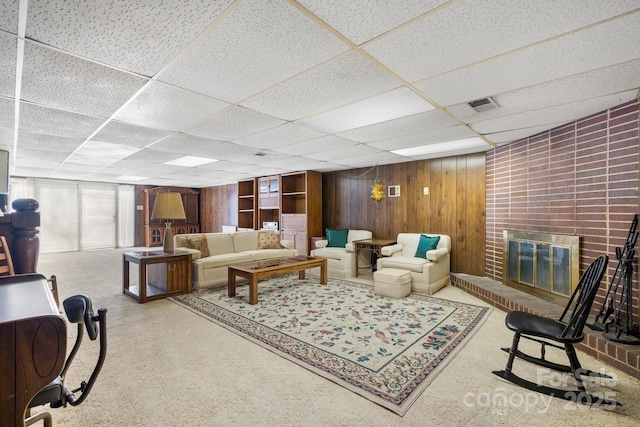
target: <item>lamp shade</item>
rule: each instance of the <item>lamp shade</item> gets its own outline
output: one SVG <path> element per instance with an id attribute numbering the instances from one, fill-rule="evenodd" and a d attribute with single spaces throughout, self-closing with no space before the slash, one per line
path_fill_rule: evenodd
<path id="1" fill-rule="evenodd" d="M 151 216 L 151 219 L 186 219 L 186 217 L 182 201 L 181 193 L 174 193 L 168 192 L 166 193 L 158 193 L 156 197 Z"/>

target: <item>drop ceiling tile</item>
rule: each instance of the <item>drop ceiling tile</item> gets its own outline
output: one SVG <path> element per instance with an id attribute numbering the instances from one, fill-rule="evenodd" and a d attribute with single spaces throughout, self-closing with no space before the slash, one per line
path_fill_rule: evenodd
<path id="1" fill-rule="evenodd" d="M 164 130 L 147 128 L 117 121 L 111 120 L 90 139 L 96 141 L 141 148 L 167 137 L 174 132 Z"/>
<path id="2" fill-rule="evenodd" d="M 422 113 L 412 115 L 340 133 L 337 135 L 351 140 L 365 143 L 418 133 L 423 133 L 429 131 L 452 126 L 460 123 L 445 112 L 440 110 L 433 110 Z"/>
<path id="3" fill-rule="evenodd" d="M 494 148 L 488 144 L 469 148 L 451 150 L 446 148 L 442 151 L 413 156 L 406 159 L 404 161 L 432 159 L 441 158 L 444 156 L 449 157 L 468 154 L 486 152 Z"/>
<path id="4" fill-rule="evenodd" d="M 106 67 L 44 47 L 27 42 L 25 48 L 22 99 L 31 102 L 52 108 L 101 117 L 109 117 L 126 101 L 144 85 L 146 79 L 138 77 Z"/>
<path id="5" fill-rule="evenodd" d="M 154 144 L 150 148 L 154 150 L 162 151 L 170 153 L 177 153 L 186 154 L 199 157 L 210 157 L 216 152 L 217 148 L 226 143 L 209 139 L 181 133 L 175 133 L 170 136 Z"/>
<path id="6" fill-rule="evenodd" d="M 13 129 L 8 128 L 0 127 L 0 146 L 3 146 L 0 148 L 8 151 L 12 151 L 13 149 L 14 133 Z"/>
<path id="7" fill-rule="evenodd" d="M 14 164 L 17 168 L 28 167 L 53 170 L 57 168 L 62 164 L 62 160 L 55 160 L 48 158 L 39 159 L 31 157 L 29 158 L 17 157 Z"/>
<path id="8" fill-rule="evenodd" d="M 401 86 L 400 82 L 358 53 L 352 52 L 284 83 L 273 89 L 257 97 L 240 104 L 249 108 L 287 120 L 297 120 L 303 118 L 387 92 Z"/>
<path id="9" fill-rule="evenodd" d="M 502 132 L 518 128 L 524 122 L 527 126 L 550 125 L 559 122 L 570 122 L 599 112 L 624 103 L 634 99 L 637 94 L 637 90 L 633 90 L 617 94 L 609 95 L 597 98 L 584 100 L 572 103 L 501 117 L 473 122 L 470 125 L 475 131 L 481 134 Z"/>
<path id="10" fill-rule="evenodd" d="M 499 145 L 512 142 L 531 136 L 539 134 L 539 133 L 565 124 L 567 122 L 556 122 L 558 123 L 545 124 L 545 125 L 529 127 L 502 132 L 487 134 L 484 135 L 484 137 Z"/>
<path id="11" fill-rule="evenodd" d="M 323 137 L 297 143 L 282 147 L 274 148 L 272 151 L 286 153 L 292 153 L 301 156 L 307 156 L 311 154 L 319 153 L 325 151 L 332 151 L 348 147 L 357 145 L 357 143 L 337 136 L 329 135 Z"/>
<path id="12" fill-rule="evenodd" d="M 311 0 L 298 0 L 299 3 L 334 29 L 357 45 L 361 44 L 369 40 L 393 29 L 425 13 L 446 2 L 448 0 L 424 0 L 420 1 L 390 0 L 373 2 L 369 0 L 351 0 L 347 2 L 327 2 Z"/>
<path id="13" fill-rule="evenodd" d="M 12 177 L 18 177 L 41 178 L 46 178 L 50 177 L 52 170 L 47 168 L 43 169 L 32 167 L 16 167 L 14 171 L 11 174 Z"/>
<path id="14" fill-rule="evenodd" d="M 17 40 L 15 36 L 10 35 L 0 32 L 0 95 L 11 98 L 15 98 L 16 80 L 16 62 Z"/>
<path id="15" fill-rule="evenodd" d="M 640 11 L 590 28 L 520 50 L 480 63 L 416 83 L 416 87 L 421 90 L 441 105 L 447 106 L 482 98 L 551 80 L 587 72 L 608 66 L 635 60 L 640 57 L 640 40 L 635 29 L 640 27 Z"/>
<path id="16" fill-rule="evenodd" d="M 404 160 L 401 156 L 391 153 L 384 151 L 378 151 L 380 152 L 356 156 L 336 159 L 331 160 L 333 163 L 347 165 L 345 166 L 357 167 L 379 163 L 383 163 L 387 162 L 391 163 L 396 161 L 400 161 Z"/>
<path id="17" fill-rule="evenodd" d="M 67 158 L 66 162 L 82 165 L 90 165 L 98 167 L 106 166 L 114 162 L 117 158 L 113 157 L 100 156 L 92 154 L 87 155 L 85 154 L 79 154 L 75 153 L 77 154 L 73 154 Z"/>
<path id="18" fill-rule="evenodd" d="M 500 0 L 488 0 L 481 2 L 473 0 L 461 0 L 439 10 L 385 37 L 381 37 L 365 47 L 367 51 L 407 80 L 413 82 L 504 53 L 599 21 L 633 9 L 638 6 L 624 0 L 614 1 L 604 9 L 600 1 L 594 0 L 583 2 L 558 2 L 554 0 L 507 2 Z M 514 27 L 527 31 L 513 31 Z"/>
<path id="19" fill-rule="evenodd" d="M 94 2 L 55 0 L 38 1 L 30 0 L 26 33 L 27 37 L 72 53 L 126 70 L 152 76 L 174 57 L 231 4 L 233 0 L 206 1 L 196 0 L 183 0 L 179 2 L 138 0 L 120 0 L 105 2 Z"/>
<path id="20" fill-rule="evenodd" d="M 53 175 L 54 177 L 59 173 L 71 173 L 76 172 L 81 174 L 85 174 L 92 173 L 98 170 L 101 166 L 90 165 L 84 164 L 78 164 L 66 162 L 60 165 L 56 170 Z"/>
<path id="21" fill-rule="evenodd" d="M 622 92 L 631 88 L 640 87 L 640 59 L 619 65 L 595 70 L 566 78 L 551 81 L 500 94 L 493 97 L 501 108 L 478 113 L 466 103 L 457 104 L 446 109 L 461 120 L 468 122 L 483 120 L 559 105 L 581 100 L 600 97 L 611 94 Z"/>
<path id="22" fill-rule="evenodd" d="M 130 102 L 114 115 L 114 119 L 145 127 L 175 131 L 195 125 L 215 113 L 229 106 L 229 104 L 203 95 L 151 80 L 148 85 Z"/>
<path id="23" fill-rule="evenodd" d="M 101 118 L 49 108 L 33 104 L 22 102 L 20 106 L 20 121 L 19 125 L 20 129 L 31 132 L 78 139 L 86 139 L 100 126 L 105 122 L 105 119 Z"/>
<path id="24" fill-rule="evenodd" d="M 103 157 L 117 160 L 128 156 L 138 151 L 138 148 L 122 145 L 96 141 L 87 141 L 77 149 L 75 154 L 83 156 L 90 156 Z"/>
<path id="25" fill-rule="evenodd" d="M 261 113 L 237 106 L 233 106 L 215 114 L 208 119 L 195 126 L 185 129 L 184 133 L 211 139 L 227 141 L 234 140 L 284 124 L 284 121 Z"/>
<path id="26" fill-rule="evenodd" d="M 15 103 L 13 99 L 8 99 L 0 98 L 0 127 L 11 129 L 14 127 L 15 107 Z"/>
<path id="27" fill-rule="evenodd" d="M 16 157 L 25 160 L 32 160 L 36 162 L 43 161 L 53 161 L 58 163 L 62 163 L 73 151 L 66 151 L 58 150 L 54 151 L 37 149 L 38 148 L 19 148 L 16 152 Z"/>
<path id="28" fill-rule="evenodd" d="M 19 4 L 18 0 L 4 0 L 3 3 L 2 8 L 0 8 L 0 31 L 4 31 L 9 32 L 13 34 L 17 34 L 18 14 L 18 8 Z"/>
<path id="29" fill-rule="evenodd" d="M 298 124 L 332 134 L 388 121 L 435 109 L 435 107 L 414 91 L 406 87 L 401 88 L 353 103 L 322 113 L 300 120 Z"/>
<path id="30" fill-rule="evenodd" d="M 348 46 L 285 1 L 248 0 L 243 2 L 200 39 L 160 74 L 159 79 L 181 87 L 200 92 L 221 100 L 234 103 L 253 95 L 347 50 Z"/>
<path id="31" fill-rule="evenodd" d="M 472 130 L 465 126 L 459 125 L 427 132 L 416 134 L 369 143 L 367 145 L 384 150 L 393 150 L 421 146 L 430 144 L 458 140 L 478 136 Z"/>
<path id="32" fill-rule="evenodd" d="M 173 160 L 181 156 L 174 153 L 161 151 L 153 149 L 145 148 L 134 153 L 119 161 L 119 162 L 130 162 L 131 165 L 140 166 L 148 166 L 154 163 L 162 163 Z M 168 167 L 171 165 L 164 165 Z"/>
<path id="33" fill-rule="evenodd" d="M 337 160 L 379 153 L 382 150 L 362 144 L 357 144 L 350 146 L 328 151 L 323 151 L 309 154 L 305 154 L 305 157 L 316 160 L 327 161 L 338 163 Z"/>
<path id="34" fill-rule="evenodd" d="M 326 134 L 294 123 L 286 123 L 276 127 L 238 139 L 233 140 L 234 143 L 258 148 L 273 149 L 296 143 L 297 142 L 319 138 Z"/>
<path id="35" fill-rule="evenodd" d="M 82 144 L 83 140 L 79 139 L 68 138 L 50 135 L 33 133 L 32 132 L 20 131 L 18 139 L 18 152 L 22 149 L 32 149 L 53 152 L 58 152 L 71 153 Z"/>

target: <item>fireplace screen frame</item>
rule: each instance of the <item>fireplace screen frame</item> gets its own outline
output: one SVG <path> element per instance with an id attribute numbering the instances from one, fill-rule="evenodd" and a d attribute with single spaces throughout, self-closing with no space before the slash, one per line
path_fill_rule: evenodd
<path id="1" fill-rule="evenodd" d="M 550 234 L 526 231 L 512 230 L 503 230 L 504 251 L 503 258 L 503 284 L 547 300 L 563 305 L 567 303 L 579 280 L 580 252 L 580 236 Z M 554 272 L 554 266 L 562 265 L 564 261 L 569 261 L 566 272 Z M 512 258 L 513 251 L 517 251 L 517 258 L 515 263 Z M 542 278 L 537 277 L 541 271 L 544 273 Z M 562 293 L 557 288 L 564 288 Z"/>

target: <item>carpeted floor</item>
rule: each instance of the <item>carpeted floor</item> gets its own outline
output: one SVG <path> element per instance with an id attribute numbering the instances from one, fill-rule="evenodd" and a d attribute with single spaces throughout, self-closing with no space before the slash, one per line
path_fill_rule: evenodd
<path id="1" fill-rule="evenodd" d="M 81 406 L 50 409 L 56 426 L 405 426 L 485 426 L 494 425 L 633 426 L 640 420 L 640 381 L 580 353 L 583 366 L 614 375 L 614 381 L 596 386 L 625 405 L 613 411 L 591 408 L 533 393 L 499 379 L 490 371 L 503 368 L 508 356 L 499 347 L 510 345 L 512 336 L 504 326 L 505 313 L 494 309 L 483 326 L 438 377 L 427 388 L 403 417 L 377 405 L 167 300 L 162 300 L 141 304 L 122 294 L 122 250 L 41 254 L 38 271 L 46 275 L 57 274 L 61 299 L 72 294 L 86 293 L 94 300 L 94 307 L 108 307 L 109 352 L 102 372 L 89 398 Z M 90 374 L 96 355 L 93 343 L 86 341 L 69 375 L 72 386 Z M 437 293 L 437 297 L 479 305 L 486 304 L 450 286 Z M 553 373 L 536 372 L 533 365 L 517 360 L 514 369 L 523 376 L 535 378 L 537 374 L 558 381 Z"/>
<path id="2" fill-rule="evenodd" d="M 392 299 L 376 296 L 371 285 L 345 280 L 330 278 L 327 285 L 320 284 L 318 276 L 312 275 L 301 281 L 296 273 L 268 279 L 260 282 L 258 304 L 248 305 L 248 288 L 246 280 L 234 298 L 227 297 L 227 286 L 170 298 L 176 303 L 348 389 L 400 415 L 404 415 L 411 405 L 472 337 L 492 309 L 413 293 L 402 299 Z"/>

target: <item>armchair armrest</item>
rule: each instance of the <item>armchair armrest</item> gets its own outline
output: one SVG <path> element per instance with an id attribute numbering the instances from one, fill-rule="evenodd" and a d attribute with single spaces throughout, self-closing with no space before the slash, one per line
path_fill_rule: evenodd
<path id="1" fill-rule="evenodd" d="M 355 247 L 353 243 L 350 242 L 345 245 L 345 247 L 346 251 L 351 253 L 354 252 L 355 252 Z"/>
<path id="2" fill-rule="evenodd" d="M 430 250 L 426 252 L 426 258 L 431 261 L 433 262 L 437 262 L 440 258 L 447 255 L 449 251 L 445 248 L 440 248 L 442 249 L 436 249 Z"/>
<path id="3" fill-rule="evenodd" d="M 381 249 L 381 254 L 384 256 L 392 256 L 394 253 L 402 251 L 403 247 L 405 247 L 401 244 L 397 243 L 397 244 L 387 246 L 383 246 Z"/>
<path id="4" fill-rule="evenodd" d="M 287 249 L 293 249 L 294 247 L 294 242 L 290 240 L 280 240 L 280 244 L 282 248 Z"/>
<path id="5" fill-rule="evenodd" d="M 177 250 L 190 253 L 192 256 L 192 261 L 194 261 L 201 258 L 201 253 L 199 250 L 186 247 L 176 247 L 175 250 Z"/>
<path id="6" fill-rule="evenodd" d="M 327 247 L 328 243 L 328 240 L 324 239 L 320 239 L 322 240 L 317 240 L 315 243 L 315 248 L 323 248 Z"/>

